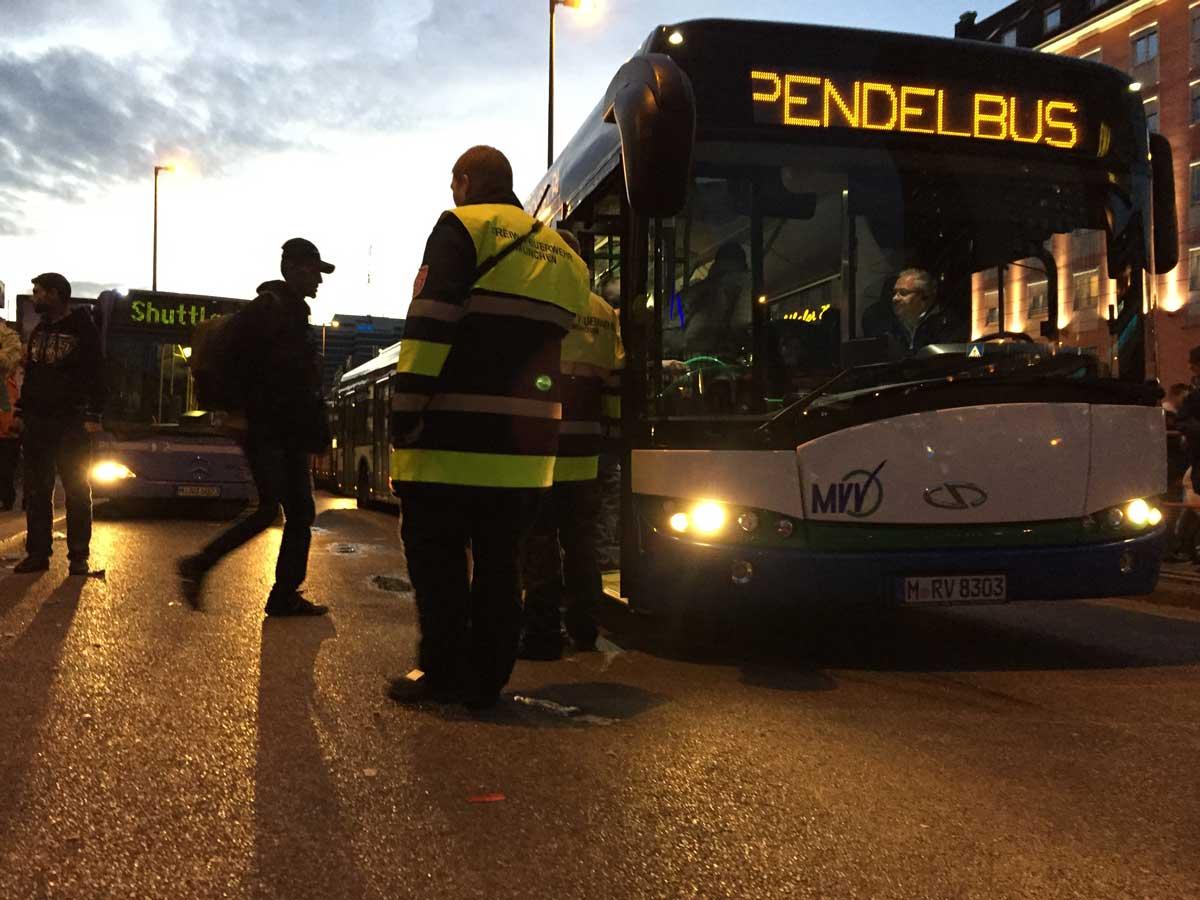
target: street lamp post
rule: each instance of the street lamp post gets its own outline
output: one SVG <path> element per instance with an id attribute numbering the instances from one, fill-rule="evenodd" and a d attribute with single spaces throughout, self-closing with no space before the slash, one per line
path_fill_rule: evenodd
<path id="1" fill-rule="evenodd" d="M 173 171 L 173 165 L 154 165 L 154 190 L 153 223 L 152 270 L 152 290 L 157 291 L 157 249 L 158 227 L 158 178 L 161 171 Z"/>
<path id="2" fill-rule="evenodd" d="M 549 67 L 547 155 L 547 168 L 552 166 L 554 158 L 553 143 L 554 121 L 554 66 L 555 44 L 555 16 L 556 8 L 559 4 L 569 8 L 588 10 L 593 6 L 593 0 L 549 0 Z"/>

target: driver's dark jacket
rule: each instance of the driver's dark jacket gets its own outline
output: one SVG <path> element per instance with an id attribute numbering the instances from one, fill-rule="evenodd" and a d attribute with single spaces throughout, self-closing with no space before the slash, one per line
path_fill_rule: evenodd
<path id="1" fill-rule="evenodd" d="M 911 352 L 932 344 L 965 342 L 970 338 L 968 325 L 950 309 L 940 305 L 931 308 L 919 322 L 914 332 L 910 335 L 898 318 L 890 301 L 880 301 L 867 308 L 863 314 L 863 333 L 865 337 L 879 337 L 888 335 L 894 338 L 899 346 Z"/>

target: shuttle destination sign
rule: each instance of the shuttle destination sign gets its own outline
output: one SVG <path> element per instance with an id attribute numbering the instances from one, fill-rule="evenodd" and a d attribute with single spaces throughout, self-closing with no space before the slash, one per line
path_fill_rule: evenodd
<path id="1" fill-rule="evenodd" d="M 755 123 L 811 128 L 868 130 L 1019 143 L 1070 150 L 1079 147 L 1082 127 L 1080 106 L 1076 101 L 1061 97 L 977 91 L 947 86 L 912 85 L 880 80 L 836 80 L 820 73 L 801 73 L 756 69 L 749 72 Z"/>

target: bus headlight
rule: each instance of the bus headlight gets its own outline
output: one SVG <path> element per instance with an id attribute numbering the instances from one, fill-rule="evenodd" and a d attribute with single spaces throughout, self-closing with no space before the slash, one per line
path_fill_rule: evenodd
<path id="1" fill-rule="evenodd" d="M 111 483 L 136 477 L 135 473 L 123 464 L 115 461 L 108 460 L 97 463 L 92 468 L 90 474 L 91 480 L 101 483 Z"/>
<path id="2" fill-rule="evenodd" d="M 759 525 L 759 518 L 756 512 L 750 511 L 745 511 L 738 516 L 737 522 L 742 531 L 749 533 L 756 531 Z"/>
<path id="3" fill-rule="evenodd" d="M 1142 499 L 1132 500 L 1126 507 L 1124 513 L 1126 521 L 1136 527 L 1141 528 L 1148 525 L 1152 527 L 1160 523 L 1162 519 L 1162 512 Z"/>
<path id="4" fill-rule="evenodd" d="M 672 530 L 682 533 L 687 531 L 689 524 L 688 514 L 680 512 L 670 516 L 669 523 Z"/>
<path id="5" fill-rule="evenodd" d="M 710 535 L 719 532 L 725 524 L 726 514 L 723 506 L 711 501 L 703 501 L 692 509 L 691 521 L 698 533 Z"/>

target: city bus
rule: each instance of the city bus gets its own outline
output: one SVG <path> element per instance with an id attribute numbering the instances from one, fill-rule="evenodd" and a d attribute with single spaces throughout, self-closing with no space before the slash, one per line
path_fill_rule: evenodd
<path id="1" fill-rule="evenodd" d="M 390 484 L 390 420 L 392 379 L 399 357 L 400 342 L 383 349 L 372 359 L 344 373 L 335 385 L 330 420 L 333 439 L 328 462 L 323 466 L 330 471 L 326 478 L 339 492 L 352 494 L 360 507 L 375 505 L 396 505 Z"/>
<path id="2" fill-rule="evenodd" d="M 252 479 L 241 449 L 223 431 L 223 414 L 198 410 L 189 362 L 191 334 L 196 325 L 210 317 L 234 313 L 245 300 L 188 294 L 132 290 L 126 293 L 105 290 L 94 300 L 80 299 L 73 302 L 90 308 L 101 335 L 108 398 L 102 417 L 103 430 L 95 440 L 91 478 L 94 497 L 107 500 L 169 501 L 171 505 L 215 500 L 236 509 L 255 496 Z M 18 301 L 18 321 L 26 339 L 39 319 L 30 298 L 23 295 Z"/>
<path id="3" fill-rule="evenodd" d="M 623 389 L 620 596 L 643 610 L 705 602 L 902 606 L 1140 595 L 1154 590 L 1166 527 L 1154 500 L 1165 488 L 1165 437 L 1150 329 L 1154 274 L 1175 266 L 1174 194 L 1169 147 L 1148 133 L 1138 88 L 1126 74 L 1104 65 L 976 42 L 793 24 L 701 19 L 657 28 L 617 74 L 603 98 L 532 193 L 528 208 L 579 235 L 597 292 L 619 306 L 628 363 Z M 1101 250 L 1111 339 L 1105 347 L 1074 347 L 1059 330 L 1062 258 L 1053 249 L 1060 235 L 1088 235 Z M 1048 315 L 1036 334 L 981 329 L 976 295 L 983 276 L 1004 266 L 1025 266 L 1045 273 Z M 938 314 L 960 325 L 927 344 L 888 328 L 898 275 L 923 273 Z"/>

